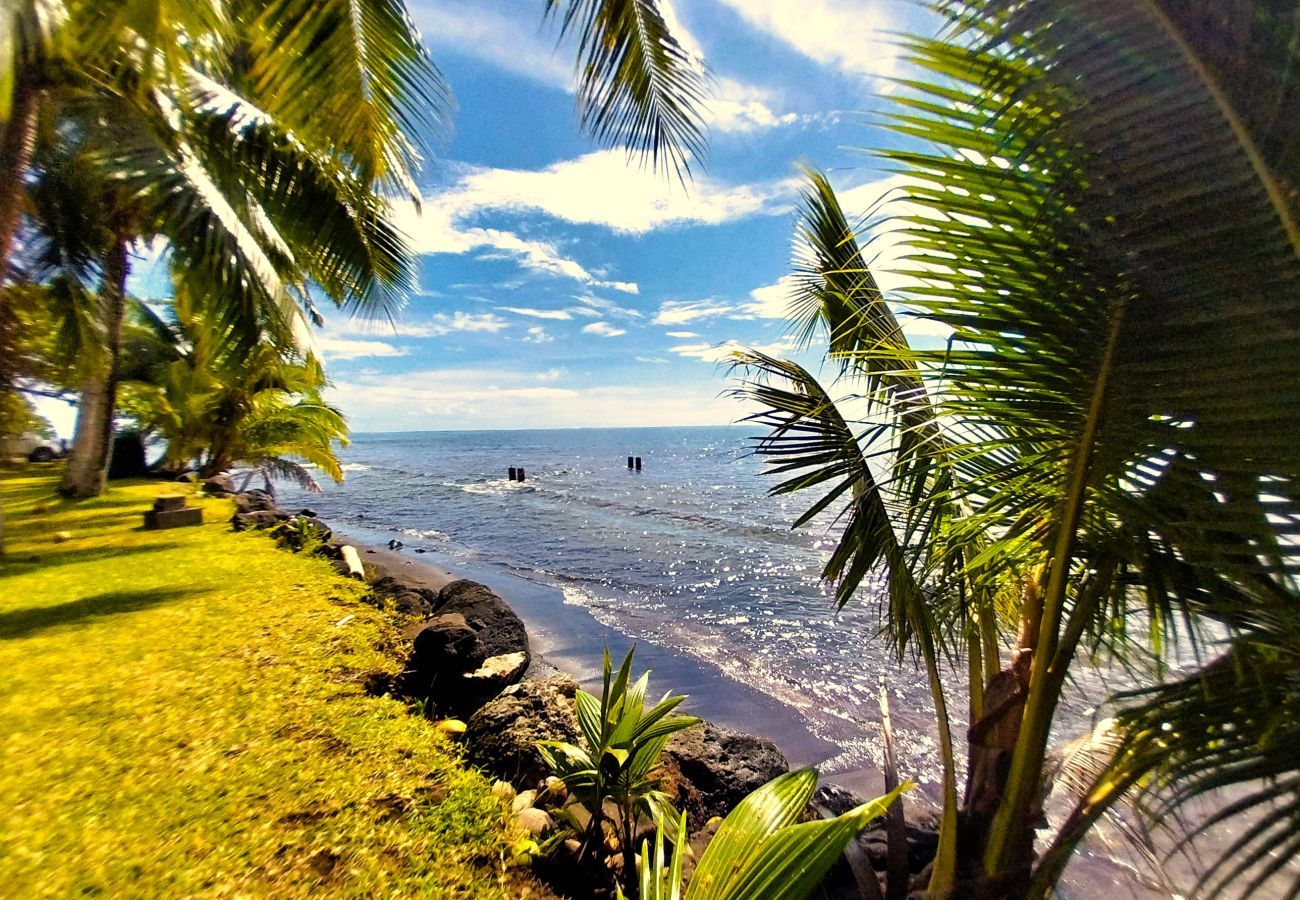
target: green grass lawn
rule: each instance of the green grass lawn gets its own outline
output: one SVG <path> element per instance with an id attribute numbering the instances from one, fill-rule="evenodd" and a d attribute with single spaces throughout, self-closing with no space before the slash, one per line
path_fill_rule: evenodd
<path id="1" fill-rule="evenodd" d="M 287 553 L 263 536 L 228 531 L 229 502 L 195 497 L 206 513 L 204 526 L 163 531 L 142 531 L 141 516 L 156 495 L 178 487 L 157 482 L 117 485 L 103 498 L 71 505 L 54 497 L 55 468 L 34 466 L 0 478 L 9 553 L 0 567 L 0 894 L 7 896 L 353 895 L 520 896 L 531 888 L 502 862 L 513 838 L 507 812 L 479 775 L 462 767 L 456 749 L 396 701 L 367 697 L 360 684 L 365 671 L 394 666 L 389 647 L 397 626 L 382 613 L 357 601 L 360 587 L 337 576 L 323 560 Z M 57 531 L 70 531 L 71 540 L 54 542 Z"/>

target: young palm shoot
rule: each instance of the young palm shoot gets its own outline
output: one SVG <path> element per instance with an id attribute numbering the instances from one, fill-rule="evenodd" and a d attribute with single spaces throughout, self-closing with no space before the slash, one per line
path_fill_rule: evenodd
<path id="1" fill-rule="evenodd" d="M 600 698 L 581 690 L 576 693 L 577 714 L 583 741 L 581 746 L 559 741 L 538 742 L 539 751 L 570 793 L 589 815 L 584 853 L 603 856 L 607 818 L 623 850 L 623 878 L 630 891 L 635 886 L 635 836 L 643 820 L 674 824 L 680 820 L 668 794 L 663 791 L 658 771 L 661 753 L 671 735 L 699 723 L 700 719 L 672 712 L 686 697 L 667 694 L 647 710 L 648 671 L 633 683 L 631 676 L 633 653 L 630 649 L 616 675 L 607 649 L 603 660 L 603 686 Z M 671 827 L 666 837 L 675 843 L 679 841 L 679 831 Z M 607 804 L 616 809 L 616 818 L 609 818 Z"/>
<path id="2" fill-rule="evenodd" d="M 815 791 L 818 778 L 815 769 L 809 768 L 779 776 L 746 797 L 724 820 L 702 856 L 683 897 L 687 900 L 801 900 L 811 894 L 850 842 L 868 824 L 884 815 L 901 795 L 914 787 L 907 781 L 886 795 L 861 805 L 833 819 L 799 822 Z M 682 864 L 684 853 L 675 850 L 670 864 L 665 864 L 664 830 L 661 826 L 652 855 L 643 841 L 639 884 L 641 900 L 682 900 Z M 686 828 L 684 815 L 677 822 L 678 831 Z"/>

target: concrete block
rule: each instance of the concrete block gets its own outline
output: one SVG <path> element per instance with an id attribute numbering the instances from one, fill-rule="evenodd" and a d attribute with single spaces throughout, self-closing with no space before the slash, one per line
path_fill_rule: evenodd
<path id="1" fill-rule="evenodd" d="M 145 529 L 157 530 L 198 525 L 202 524 L 202 510 L 198 507 L 169 510 L 150 510 L 144 513 Z"/>

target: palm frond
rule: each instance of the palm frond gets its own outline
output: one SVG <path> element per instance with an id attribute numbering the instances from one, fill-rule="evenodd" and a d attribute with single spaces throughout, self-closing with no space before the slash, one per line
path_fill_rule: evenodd
<path id="1" fill-rule="evenodd" d="M 622 145 L 657 167 L 661 163 L 681 180 L 689 176 L 692 164 L 702 160 L 706 147 L 700 109 L 705 91 L 702 64 L 693 58 L 670 32 L 655 0 L 547 0 L 546 15 L 559 17 L 562 35 L 574 32 L 578 35 L 579 101 L 582 127 L 604 145 Z"/>
<path id="2" fill-rule="evenodd" d="M 253 100 L 312 150 L 335 156 L 355 168 L 365 186 L 419 199 L 414 179 L 423 159 L 432 154 L 431 140 L 447 130 L 452 104 L 449 91 L 400 0 L 275 0 L 266 4 L 243 2 L 235 4 L 236 16 L 249 37 L 251 62 L 247 80 Z"/>
<path id="3" fill-rule="evenodd" d="M 190 71 L 187 131 L 194 147 L 227 196 L 244 198 L 245 219 L 254 214 L 264 218 L 277 237 L 293 248 L 292 255 L 306 276 L 343 308 L 362 315 L 391 317 L 401 308 L 414 281 L 410 249 L 405 238 L 392 223 L 390 206 L 347 168 L 305 146 L 275 118 L 229 88 L 199 72 Z"/>

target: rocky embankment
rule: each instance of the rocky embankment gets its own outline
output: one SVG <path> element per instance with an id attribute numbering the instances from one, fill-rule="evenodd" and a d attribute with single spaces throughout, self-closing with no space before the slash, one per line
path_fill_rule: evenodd
<path id="1" fill-rule="evenodd" d="M 512 803 L 521 825 L 540 839 L 557 831 L 557 821 L 571 818 L 573 806 L 537 751 L 538 740 L 579 741 L 575 703 L 578 682 L 532 655 L 526 626 L 505 601 L 484 584 L 456 579 L 436 590 L 393 575 L 380 566 L 357 562 L 363 558 L 308 508 L 295 513 L 284 510 L 264 491 L 236 492 L 229 478 L 218 476 L 203 483 L 205 494 L 230 497 L 236 505 L 232 528 L 262 531 L 292 551 L 317 553 L 331 560 L 342 575 L 363 578 L 369 586 L 369 602 L 410 619 L 398 636 L 398 665 L 392 672 L 374 672 L 365 680 L 368 692 L 405 699 L 431 719 L 463 721 L 466 760 L 497 780 L 496 791 Z M 686 814 L 696 859 L 721 819 L 749 793 L 790 768 L 785 757 L 772 741 L 705 723 L 674 736 L 665 749 L 662 770 L 663 787 Z M 859 897 L 863 878 L 886 868 L 884 827 L 865 830 L 840 867 L 827 879 L 825 897 Z M 537 861 L 537 872 L 559 892 L 577 896 L 598 896 L 604 884 L 579 864 L 577 841 L 560 842 L 553 854 Z M 863 801 L 841 788 L 823 786 L 807 815 L 836 815 Z M 918 873 L 932 857 L 936 841 L 933 832 L 909 826 L 909 864 Z"/>

